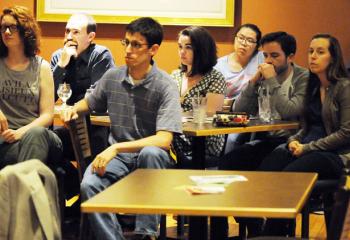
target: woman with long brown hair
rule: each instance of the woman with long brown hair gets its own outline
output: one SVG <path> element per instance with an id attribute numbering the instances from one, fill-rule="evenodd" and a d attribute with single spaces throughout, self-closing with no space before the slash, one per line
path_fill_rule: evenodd
<path id="1" fill-rule="evenodd" d="M 350 159 L 350 81 L 345 67 L 339 42 L 335 37 L 329 34 L 316 34 L 312 39 L 309 48 L 308 58 L 310 74 L 305 101 L 302 128 L 297 134 L 290 137 L 287 143 L 278 147 L 268 156 L 264 159 L 259 168 L 262 171 L 318 172 L 318 179 L 339 179 L 346 164 Z M 269 219 L 266 224 L 265 231 L 265 235 L 286 235 L 287 231 L 287 221 L 280 219 Z"/>

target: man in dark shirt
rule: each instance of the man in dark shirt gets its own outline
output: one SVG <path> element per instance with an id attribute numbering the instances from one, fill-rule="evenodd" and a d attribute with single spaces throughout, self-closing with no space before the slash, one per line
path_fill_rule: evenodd
<path id="1" fill-rule="evenodd" d="M 66 104 L 72 105 L 82 99 L 89 88 L 97 84 L 97 82 L 107 70 L 115 66 L 111 52 L 106 47 L 92 43 L 96 35 L 96 22 L 90 15 L 84 14 L 74 14 L 69 19 L 66 25 L 65 31 L 64 44 L 63 48 L 59 49 L 52 54 L 51 65 L 53 73 L 55 85 L 55 100 L 58 100 L 57 90 L 60 83 L 66 83 L 70 84 L 72 91 L 72 95 Z M 105 149 L 108 145 L 107 139 L 108 137 L 108 128 L 99 126 L 91 126 L 90 130 L 91 138 L 91 144 L 92 154 L 95 155 Z M 64 149 L 64 155 L 66 159 L 74 159 L 74 156 L 68 130 L 63 127 L 59 127 L 54 130 L 62 141 Z"/>
<path id="2" fill-rule="evenodd" d="M 86 91 L 90 86 L 95 84 L 108 69 L 114 66 L 113 58 L 110 51 L 106 47 L 92 43 L 96 35 L 96 23 L 91 16 L 83 14 L 76 14 L 71 16 L 66 26 L 65 32 L 64 47 L 54 52 L 51 61 L 51 67 L 53 71 L 55 85 L 56 99 L 57 101 L 57 89 L 60 83 L 65 82 L 71 84 L 72 95 L 67 104 L 73 104 L 84 97 Z"/>

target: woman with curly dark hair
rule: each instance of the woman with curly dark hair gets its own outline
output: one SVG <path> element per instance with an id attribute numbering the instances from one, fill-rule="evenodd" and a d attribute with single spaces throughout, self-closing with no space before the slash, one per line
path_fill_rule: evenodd
<path id="1" fill-rule="evenodd" d="M 8 164 L 12 164 L 30 159 L 38 159 L 44 161 L 48 160 L 48 154 L 52 152 L 54 156 L 59 157 L 61 150 L 61 142 L 55 134 L 46 128 L 52 124 L 54 107 L 54 85 L 49 63 L 36 55 L 39 51 L 39 45 L 40 29 L 37 23 L 27 8 L 19 6 L 4 8 L 0 17 L 0 29 L 1 33 L 0 46 L 0 157 L 0 169 Z"/>

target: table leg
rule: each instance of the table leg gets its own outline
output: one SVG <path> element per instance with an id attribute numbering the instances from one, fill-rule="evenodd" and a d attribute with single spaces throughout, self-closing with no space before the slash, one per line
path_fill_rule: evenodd
<path id="1" fill-rule="evenodd" d="M 195 240 L 199 239 L 204 240 L 208 239 L 208 230 L 207 217 L 189 217 L 189 240 Z M 192 169 L 205 169 L 205 137 L 193 137 L 192 148 Z"/>
<path id="2" fill-rule="evenodd" d="M 182 215 L 178 215 L 177 218 L 177 236 L 182 236 L 180 237 L 184 236 L 184 231 L 185 233 L 184 228 L 185 221 L 186 217 L 188 219 L 187 217 Z M 188 223 L 188 220 L 187 221 Z"/>
<path id="3" fill-rule="evenodd" d="M 302 211 L 302 215 L 301 232 L 301 237 L 306 239 L 309 238 L 309 205 L 310 204 L 306 203 Z"/>
<path id="4" fill-rule="evenodd" d="M 207 240 L 208 238 L 208 222 L 207 217 L 203 216 L 192 216 L 190 217 L 189 218 L 189 240 L 199 240 L 197 239 L 203 240 Z"/>
<path id="5" fill-rule="evenodd" d="M 167 230 L 166 221 L 166 215 L 161 215 L 160 222 L 160 234 L 158 239 L 161 240 L 166 240 L 166 228 Z"/>
<path id="6" fill-rule="evenodd" d="M 244 240 L 247 239 L 247 225 L 245 221 L 241 221 L 240 223 L 239 221 L 239 233 L 238 237 L 240 240 Z"/>
<path id="7" fill-rule="evenodd" d="M 205 137 L 193 137 L 192 148 L 192 155 L 193 159 L 192 160 L 192 168 L 195 169 L 205 169 Z"/>
<path id="8" fill-rule="evenodd" d="M 213 240 L 219 239 L 222 240 L 227 240 L 228 238 L 228 230 L 229 226 L 228 225 L 228 221 L 227 217 L 210 217 L 210 239 Z"/>

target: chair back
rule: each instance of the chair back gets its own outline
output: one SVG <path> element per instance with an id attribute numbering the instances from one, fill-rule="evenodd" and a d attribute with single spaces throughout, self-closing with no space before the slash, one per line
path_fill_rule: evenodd
<path id="1" fill-rule="evenodd" d="M 327 237 L 331 240 L 339 240 L 337 239 L 345 240 L 350 239 L 350 200 L 349 202 L 350 196 L 350 176 L 344 176 L 344 185 L 335 195 L 335 202 L 332 215 L 332 219 L 329 233 Z"/>
<path id="2" fill-rule="evenodd" d="M 77 161 L 77 167 L 80 180 L 81 181 L 84 173 L 87 166 L 88 160 L 92 157 L 89 138 L 88 124 L 87 121 L 86 116 L 79 116 L 79 118 L 78 119 L 72 120 L 67 123 L 67 127 L 68 127 L 73 148 L 76 161 Z"/>

